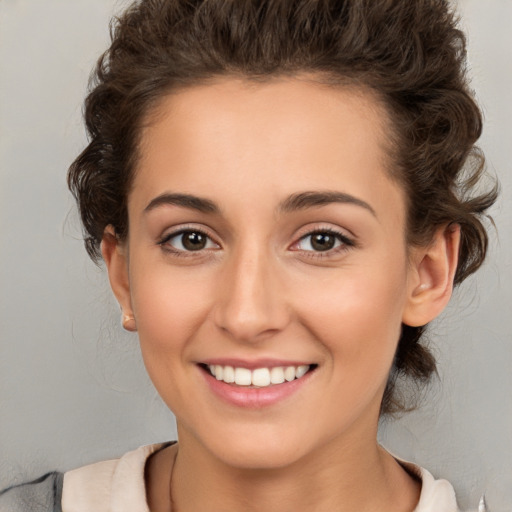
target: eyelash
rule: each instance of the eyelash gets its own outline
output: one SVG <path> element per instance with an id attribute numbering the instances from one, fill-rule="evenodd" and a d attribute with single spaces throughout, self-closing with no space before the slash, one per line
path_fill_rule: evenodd
<path id="1" fill-rule="evenodd" d="M 335 238 L 341 244 L 338 246 L 324 251 L 320 251 L 295 249 L 294 250 L 302 252 L 306 257 L 319 259 L 332 257 L 356 247 L 355 241 L 340 232 L 329 227 L 330 228 L 318 228 L 308 232 L 300 237 L 292 246 L 297 246 L 301 241 L 319 234 L 324 235 L 329 235 Z"/>
<path id="2" fill-rule="evenodd" d="M 325 258 L 334 256 L 341 252 L 347 251 L 356 246 L 355 241 L 351 239 L 344 234 L 331 228 L 319 228 L 308 232 L 300 237 L 297 241 L 293 243 L 291 247 L 297 246 L 302 241 L 319 234 L 333 236 L 340 244 L 339 246 L 323 251 L 306 250 L 296 249 L 290 249 L 299 252 L 301 252 L 310 258 Z M 196 251 L 177 249 L 168 243 L 170 240 L 186 233 L 194 233 L 202 235 L 215 244 L 219 245 L 205 230 L 194 227 L 185 227 L 165 235 L 156 243 L 165 251 L 179 257 L 191 257 L 194 253 L 201 254 L 212 249 L 200 249 Z"/>
<path id="3" fill-rule="evenodd" d="M 162 237 L 157 243 L 165 251 L 172 254 L 173 256 L 182 257 L 189 257 L 195 253 L 200 254 L 204 254 L 205 249 L 201 249 L 196 251 L 189 251 L 185 250 L 177 249 L 168 243 L 172 239 L 178 237 L 187 233 L 193 233 L 202 235 L 210 241 L 219 246 L 208 233 L 204 230 L 199 228 L 193 227 L 184 227 L 177 230 L 167 234 Z"/>

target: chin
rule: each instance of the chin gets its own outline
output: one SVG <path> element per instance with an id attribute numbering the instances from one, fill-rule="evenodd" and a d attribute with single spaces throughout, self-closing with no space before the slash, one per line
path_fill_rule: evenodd
<path id="1" fill-rule="evenodd" d="M 214 458 L 231 467 L 241 469 L 279 469 L 292 465 L 306 455 L 308 451 L 306 444 L 308 437 L 296 430 L 291 434 L 290 428 L 277 430 L 275 426 L 260 426 L 256 428 L 240 428 L 235 432 L 231 431 L 205 436 L 201 441 L 203 445 Z"/>
<path id="2" fill-rule="evenodd" d="M 223 463 L 235 468 L 249 470 L 262 470 L 281 469 L 292 465 L 300 460 L 303 452 L 296 447 L 279 446 L 277 448 L 269 444 L 256 446 L 254 444 L 241 446 L 231 445 L 228 450 L 225 450 L 218 454 Z"/>

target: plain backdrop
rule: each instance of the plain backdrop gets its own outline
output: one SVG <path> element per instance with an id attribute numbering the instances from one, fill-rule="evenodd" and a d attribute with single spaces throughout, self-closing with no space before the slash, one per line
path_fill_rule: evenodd
<path id="1" fill-rule="evenodd" d="M 65 183 L 66 168 L 86 143 L 81 117 L 81 107 L 91 67 L 108 43 L 108 20 L 127 2 L 99 0 L 0 0 L 0 488 L 36 477 L 49 470 L 64 470 L 121 454 L 139 445 L 176 438 L 174 420 L 154 391 L 142 366 L 136 337 L 121 331 L 119 310 L 108 287 L 105 271 L 92 265 L 84 253 L 76 211 Z M 512 216 L 511 116 L 512 112 L 512 2 L 508 0 L 459 0 L 457 5 L 469 38 L 470 66 L 474 88 L 485 113 L 485 131 L 480 143 L 487 155 L 490 172 L 498 175 L 504 192 L 492 211 L 498 232 L 491 232 L 490 254 L 484 268 L 459 289 L 445 314 L 432 328 L 430 338 L 440 362 L 440 380 L 427 394 L 423 408 L 398 420 L 382 424 L 380 439 L 393 453 L 422 465 L 454 483 L 462 508 L 474 508 L 485 491 L 490 512 L 512 512 Z"/>

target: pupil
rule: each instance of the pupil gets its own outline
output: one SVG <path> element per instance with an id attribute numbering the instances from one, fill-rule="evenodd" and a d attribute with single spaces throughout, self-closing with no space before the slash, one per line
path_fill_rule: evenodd
<path id="1" fill-rule="evenodd" d="M 324 233 L 319 233 L 312 236 L 312 240 L 311 243 L 313 248 L 318 251 L 324 251 L 329 250 L 333 248 L 335 244 L 335 239 L 332 235 Z"/>
<path id="2" fill-rule="evenodd" d="M 206 244 L 206 237 L 200 233 L 196 232 L 191 232 L 183 234 L 182 241 L 183 245 L 187 250 L 194 251 L 200 250 L 204 248 Z"/>

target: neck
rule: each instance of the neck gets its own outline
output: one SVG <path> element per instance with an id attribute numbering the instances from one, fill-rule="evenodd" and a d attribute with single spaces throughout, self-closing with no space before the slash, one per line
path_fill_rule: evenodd
<path id="1" fill-rule="evenodd" d="M 174 462 L 171 490 L 174 505 L 173 512 L 190 512 L 200 510 L 215 512 L 237 511 L 241 510 L 275 512 L 326 510 L 372 512 L 396 511 L 411 512 L 418 502 L 420 487 L 387 452 L 380 448 L 376 441 L 368 443 L 366 439 L 353 439 L 345 443 L 335 440 L 321 447 L 313 453 L 284 467 L 265 469 L 236 468 L 225 464 L 182 433 Z"/>

